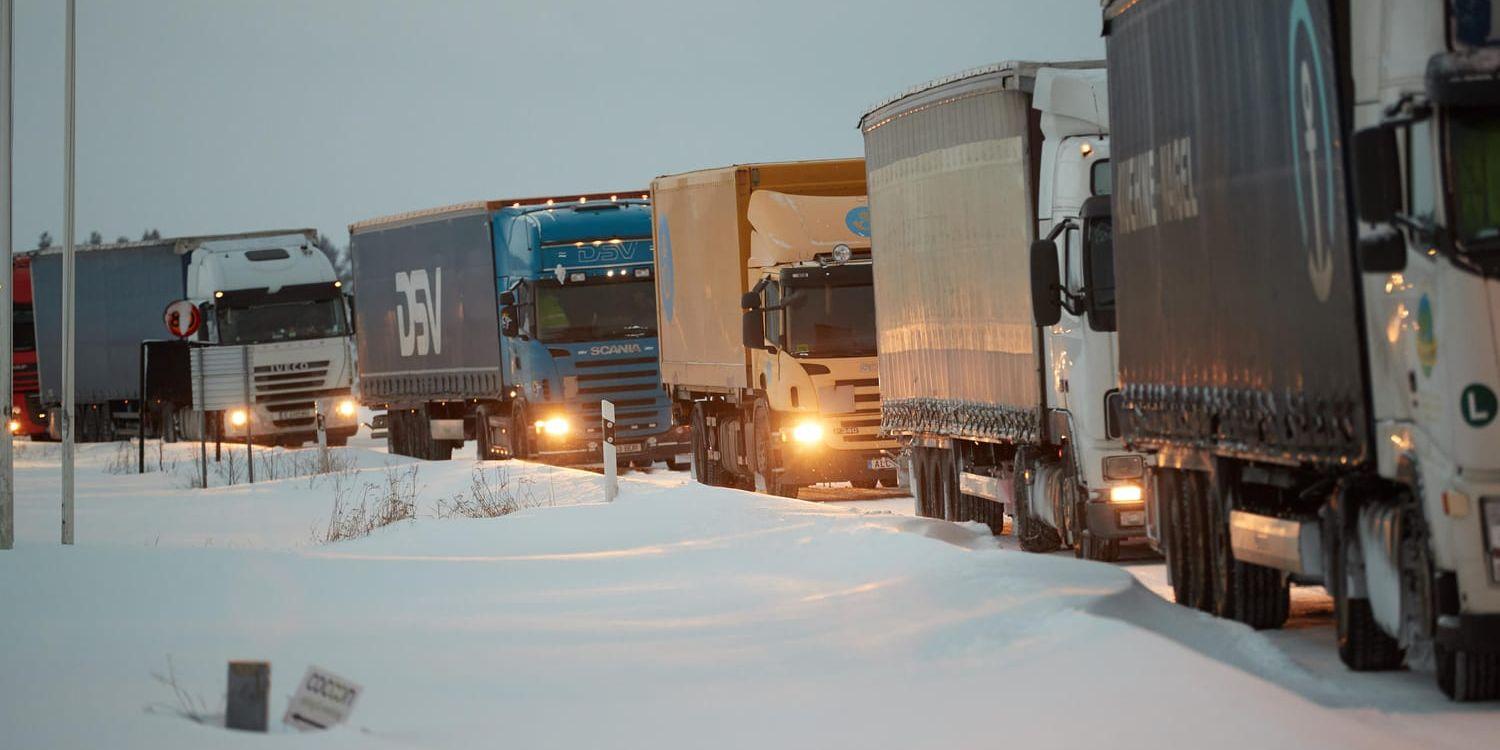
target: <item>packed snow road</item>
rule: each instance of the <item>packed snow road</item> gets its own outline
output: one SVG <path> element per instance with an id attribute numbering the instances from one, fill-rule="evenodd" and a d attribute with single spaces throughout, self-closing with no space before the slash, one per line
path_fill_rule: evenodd
<path id="1" fill-rule="evenodd" d="M 55 447 L 26 445 L 18 461 L 18 548 L 0 557 L 0 723 L 6 747 L 198 748 L 294 743 L 299 747 L 1070 747 L 1103 742 L 1112 747 L 1474 747 L 1492 744 L 1500 729 L 1500 710 L 1448 704 L 1422 675 L 1351 675 L 1330 667 L 1325 628 L 1265 635 L 1169 604 L 1147 587 L 1157 563 L 1115 566 L 1010 551 L 978 527 L 911 518 L 903 499 L 831 491 L 826 503 L 795 501 L 698 486 L 673 472 L 626 475 L 618 501 L 603 505 L 598 475 L 526 464 L 415 463 L 363 446 L 341 453 L 336 473 L 188 490 L 193 468 L 187 446 L 167 446 L 160 463 L 169 470 L 140 476 L 119 472 L 119 448 L 85 445 L 80 454 L 77 546 L 59 547 Z M 334 671 L 364 686 L 349 726 L 311 737 L 256 738 L 220 728 L 226 661 L 247 658 L 272 661 L 272 722 L 278 722 L 292 684 L 311 663 Z M 327 544 L 336 499 L 347 530 L 351 506 L 389 496 L 410 500 L 412 515 L 360 537 Z M 470 518 L 454 510 L 477 496 L 510 497 L 518 509 L 502 517 Z M 183 701 L 156 676 L 170 674 L 181 694 L 204 704 L 202 723 L 183 718 Z M 282 459 L 281 476 L 306 467 L 308 451 Z"/>

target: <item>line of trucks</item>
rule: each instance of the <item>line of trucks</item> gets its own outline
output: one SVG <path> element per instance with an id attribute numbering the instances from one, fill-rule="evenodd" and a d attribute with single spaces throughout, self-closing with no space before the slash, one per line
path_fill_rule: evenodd
<path id="1" fill-rule="evenodd" d="M 904 459 L 919 514 L 1011 530 L 1023 549 L 1114 561 L 1124 540 L 1145 539 L 1164 555 L 1177 602 L 1263 629 L 1287 619 L 1290 584 L 1323 584 L 1335 602 L 1339 656 L 1353 670 L 1427 667 L 1454 700 L 1500 698 L 1500 52 L 1500 19 L 1487 0 L 1101 0 L 1106 60 L 1004 63 L 971 70 L 900 93 L 859 117 L 864 158 L 734 165 L 657 177 L 646 190 L 483 201 L 362 221 L 350 226 L 355 305 L 308 249 L 311 233 L 180 239 L 80 251 L 80 298 L 119 306 L 79 326 L 81 351 L 98 347 L 99 368 L 81 367 L 79 425 L 104 440 L 142 412 L 109 383 L 140 364 L 127 351 L 156 332 L 126 316 L 118 310 L 191 298 L 207 321 L 199 345 L 254 343 L 258 389 L 248 421 L 295 441 L 309 411 L 344 415 L 352 384 L 397 454 L 441 460 L 472 439 L 481 458 L 529 458 L 585 467 L 601 462 L 600 400 L 614 402 L 619 461 L 692 470 L 699 482 L 789 496 L 818 481 L 893 486 Z M 56 307 L 56 251 L 38 251 L 17 260 L 16 431 L 57 433 L 55 329 L 24 306 Z M 156 423 L 191 433 L 190 404 L 151 404 Z M 297 409 L 284 413 L 274 383 L 296 382 Z M 281 323 L 317 323 L 284 335 Z"/>

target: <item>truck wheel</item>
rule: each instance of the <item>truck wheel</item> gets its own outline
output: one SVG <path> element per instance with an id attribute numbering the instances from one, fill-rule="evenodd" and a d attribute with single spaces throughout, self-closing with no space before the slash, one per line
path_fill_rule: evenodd
<path id="1" fill-rule="evenodd" d="M 1357 525 L 1341 501 L 1333 507 L 1328 522 L 1333 528 L 1324 536 L 1329 562 L 1326 588 L 1333 599 L 1338 650 L 1341 661 L 1353 671 L 1379 671 L 1397 669 L 1403 664 L 1404 653 L 1398 641 L 1385 633 L 1375 620 L 1369 598 L 1355 599 L 1349 597 L 1349 567 L 1358 551 Z"/>
<path id="2" fill-rule="evenodd" d="M 954 449 L 936 449 L 933 464 L 934 474 L 933 481 L 935 490 L 934 497 L 938 504 L 942 518 L 952 522 L 962 521 L 957 488 L 955 470 Z"/>
<path id="3" fill-rule="evenodd" d="M 929 503 L 930 491 L 928 485 L 928 476 L 929 472 L 927 467 L 928 449 L 920 446 L 911 447 L 910 463 L 910 480 L 916 513 L 917 517 L 928 518 L 933 517 L 930 510 Z"/>
<path id="4" fill-rule="evenodd" d="M 1180 482 L 1179 471 L 1166 469 L 1152 472 L 1155 482 L 1155 496 L 1159 508 L 1162 545 L 1175 602 L 1186 606 L 1190 600 L 1184 563 L 1185 542 L 1182 537 Z"/>
<path id="5" fill-rule="evenodd" d="M 1477 653 L 1470 651 L 1453 649 L 1435 643 L 1436 675 L 1440 688 L 1452 700 L 1462 702 L 1492 700 L 1500 698 L 1500 653 Z"/>
<path id="6" fill-rule="evenodd" d="M 1029 497 L 1025 479 L 1026 471 L 1033 467 L 1027 451 L 1018 451 L 1014 464 L 1013 479 L 1013 495 L 1015 502 L 1015 528 L 1019 544 L 1024 551 L 1039 553 L 1047 553 L 1055 551 L 1061 547 L 1061 540 L 1057 531 L 1034 519 L 1029 512 Z"/>
<path id="7" fill-rule="evenodd" d="M 1188 605 L 1205 612 L 1213 613 L 1212 565 L 1209 549 L 1206 489 L 1207 477 L 1202 471 L 1182 470 L 1178 494 L 1181 503 L 1179 517 L 1184 520 L 1182 533 L 1183 547 L 1183 568 L 1188 590 Z"/>
<path id="8" fill-rule="evenodd" d="M 720 486 L 721 482 L 718 461 L 709 458 L 710 446 L 707 423 L 707 410 L 704 402 L 694 402 L 691 414 L 691 433 L 693 457 L 693 471 L 695 480 L 706 486 Z"/>
<path id="9" fill-rule="evenodd" d="M 1209 538 L 1211 556 L 1213 612 L 1216 616 L 1241 622 L 1257 629 L 1279 628 L 1285 623 L 1289 608 L 1289 589 L 1280 570 L 1239 561 L 1234 557 L 1229 528 L 1229 511 L 1244 504 L 1239 500 L 1243 492 L 1236 477 L 1231 474 L 1215 478 L 1204 497 L 1210 521 Z"/>
<path id="10" fill-rule="evenodd" d="M 507 434 L 509 439 L 509 451 L 513 459 L 528 460 L 532 457 L 530 435 L 530 431 L 524 404 L 519 401 L 512 404 L 510 415 L 510 428 Z"/>
<path id="11" fill-rule="evenodd" d="M 758 398 L 753 405 L 751 415 L 751 432 L 753 436 L 752 456 L 753 490 L 782 497 L 797 498 L 799 486 L 782 481 L 780 472 L 776 471 L 779 467 L 780 462 L 777 457 L 771 435 L 771 428 L 773 416 L 768 403 L 763 399 Z"/>

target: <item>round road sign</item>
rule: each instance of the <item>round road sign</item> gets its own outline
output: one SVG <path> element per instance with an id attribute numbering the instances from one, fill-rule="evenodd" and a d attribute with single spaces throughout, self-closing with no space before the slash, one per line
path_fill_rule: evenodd
<path id="1" fill-rule="evenodd" d="M 187 338 L 193 335 L 199 328 L 201 324 L 201 315 L 197 305 L 188 300 L 179 300 L 168 305 L 164 312 L 164 321 L 169 332 L 179 338 Z"/>

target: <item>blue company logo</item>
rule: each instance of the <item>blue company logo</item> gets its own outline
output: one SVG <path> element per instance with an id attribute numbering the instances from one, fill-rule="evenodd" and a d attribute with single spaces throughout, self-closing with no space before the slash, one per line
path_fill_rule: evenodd
<path id="1" fill-rule="evenodd" d="M 1295 192 L 1303 244 L 1307 247 L 1309 277 L 1318 300 L 1326 303 L 1332 287 L 1334 258 L 1332 245 L 1337 229 L 1331 127 L 1327 88 L 1318 36 L 1307 0 L 1291 0 L 1288 50 L 1288 89 Z M 1321 167 L 1323 179 L 1320 191 L 1318 176 Z M 1304 155 L 1306 160 L 1304 190 Z M 1298 44 L 1305 38 L 1305 47 Z"/>
<path id="2" fill-rule="evenodd" d="M 852 233 L 860 237 L 870 237 L 871 233 L 870 212 L 868 206 L 859 206 L 850 210 L 845 217 L 846 226 Z"/>
<path id="3" fill-rule="evenodd" d="M 662 309 L 665 320 L 670 321 L 674 319 L 674 300 L 675 296 L 674 285 L 673 252 L 668 221 L 664 214 L 659 217 L 658 224 L 658 277 L 657 281 Z"/>

